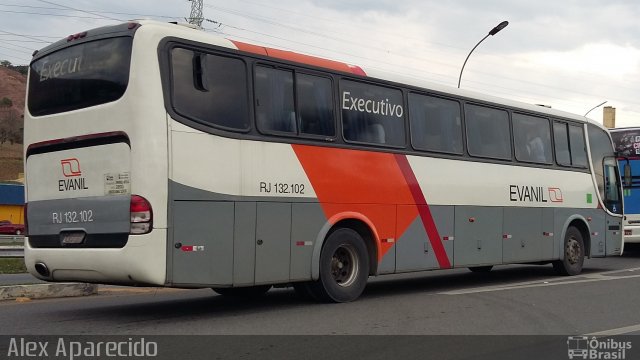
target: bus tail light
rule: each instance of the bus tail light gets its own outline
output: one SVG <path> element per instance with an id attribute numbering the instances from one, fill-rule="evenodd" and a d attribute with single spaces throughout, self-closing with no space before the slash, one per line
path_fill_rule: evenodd
<path id="1" fill-rule="evenodd" d="M 130 203 L 130 234 L 145 234 L 150 232 L 152 227 L 153 211 L 150 203 L 144 197 L 137 195 L 132 195 Z"/>

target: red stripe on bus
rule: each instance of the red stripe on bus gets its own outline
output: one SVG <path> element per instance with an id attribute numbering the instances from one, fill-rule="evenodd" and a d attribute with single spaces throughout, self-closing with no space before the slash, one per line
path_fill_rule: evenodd
<path id="1" fill-rule="evenodd" d="M 365 72 L 359 67 L 340 62 L 303 54 L 254 45 L 233 40 L 230 39 L 239 50 L 256 54 L 263 55 L 299 63 L 350 73 L 363 76 L 366 76 Z"/>
<path id="2" fill-rule="evenodd" d="M 395 157 L 398 164 L 404 176 L 414 198 L 415 204 L 425 204 L 422 206 L 418 205 L 418 211 L 431 245 L 433 249 L 440 268 L 451 268 L 451 264 L 445 250 L 441 239 L 429 208 L 429 206 L 421 190 L 416 177 L 405 155 L 396 154 Z"/>

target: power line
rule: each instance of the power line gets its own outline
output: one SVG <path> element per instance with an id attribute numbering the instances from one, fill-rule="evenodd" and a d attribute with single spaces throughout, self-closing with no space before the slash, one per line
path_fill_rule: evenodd
<path id="1" fill-rule="evenodd" d="M 31 61 L 27 60 L 24 60 L 24 58 L 20 58 L 15 56 L 0 52 L 0 55 L 4 56 L 8 58 L 14 59 L 18 59 L 21 62 L 23 62 L 27 64 Z"/>
<path id="2" fill-rule="evenodd" d="M 284 24 L 276 20 L 266 17 L 249 14 L 248 13 L 212 5 L 205 5 L 205 7 L 211 8 L 220 12 L 224 12 L 233 15 L 253 20 L 264 22 L 268 24 L 293 30 L 297 32 L 307 33 L 339 42 L 352 44 L 361 47 L 371 49 L 377 51 L 386 52 L 379 47 L 373 47 L 361 42 L 360 43 L 349 41 L 344 39 L 344 34 L 340 33 L 343 37 L 338 38 L 325 35 L 328 31 L 321 34 L 316 32 L 301 28 Z M 412 59 L 432 64 L 436 64 L 441 66 L 458 69 L 458 64 L 440 62 L 430 59 L 403 54 L 402 56 L 407 59 Z M 490 73 L 478 71 L 473 71 L 478 74 L 504 79 L 511 81 L 516 81 L 519 83 L 529 83 L 538 86 L 548 88 L 549 86 L 545 84 L 541 84 L 533 82 Z M 305 16 L 310 16 L 302 13 L 261 4 L 249 1 L 244 2 L 284 11 Z M 434 43 L 438 45 L 456 49 L 461 49 L 461 48 L 444 44 Z M 582 71 L 586 75 L 599 77 L 600 75 Z M 579 93 L 581 92 L 555 87 L 558 89 Z M 351 55 L 346 53 L 342 53 L 353 57 L 364 58 L 355 55 Z M 388 34 L 388 31 L 379 31 L 383 35 Z M 566 77 L 570 81 L 574 81 L 574 77 Z M 307 43 L 301 43 L 304 45 L 316 47 Z M 401 37 L 405 40 L 407 39 L 406 34 Z M 336 22 L 335 20 L 329 20 L 323 19 L 327 21 Z M 628 90 L 635 91 L 635 89 L 625 88 Z M 437 50 L 425 50 L 435 52 Z M 314 14 L 314 19 L 318 18 Z M 281 40 L 288 41 L 285 38 Z"/>
<path id="3" fill-rule="evenodd" d="M 288 29 L 293 30 L 297 33 L 305 33 L 334 41 L 350 44 L 363 48 L 383 52 L 389 52 L 378 46 L 367 45 L 367 43 L 345 40 L 344 36 L 340 37 L 329 36 L 325 33 L 320 33 L 302 28 L 280 23 L 272 19 L 258 16 L 247 15 L 241 12 L 227 9 L 210 5 L 206 5 L 206 7 L 211 8 L 234 15 L 267 23 L 268 24 L 281 27 Z M 435 61 L 431 59 L 412 57 L 415 59 L 422 61 L 426 61 L 448 67 L 455 67 L 453 64 Z"/>
<path id="4" fill-rule="evenodd" d="M 58 4 L 49 1 L 43 0 L 37 0 L 37 1 L 45 3 L 63 8 L 69 9 L 86 13 L 91 15 L 100 16 L 101 18 L 113 20 L 121 22 L 127 21 L 125 20 L 124 20 L 108 16 L 98 14 L 98 13 L 93 12 L 80 9 L 71 7 L 69 6 Z"/>
<path id="5" fill-rule="evenodd" d="M 219 22 L 205 18 L 205 21 L 218 24 L 221 26 L 235 29 L 280 40 L 296 44 L 302 45 L 321 50 L 349 56 L 355 58 L 359 58 L 365 60 L 374 61 L 378 63 L 387 65 L 397 67 L 397 64 L 385 62 L 380 60 L 376 60 L 362 56 L 352 54 L 324 47 L 314 45 L 277 36 L 255 31 L 250 30 L 242 28 Z M 405 67 L 405 68 L 410 69 L 424 73 L 427 73 L 438 76 L 442 75 L 435 73 L 426 71 L 422 69 L 418 69 Z M 205 29 L 214 31 L 216 31 L 212 29 Z"/>
<path id="6" fill-rule="evenodd" d="M 0 36 L 10 36 L 27 37 L 32 36 L 30 37 L 41 38 L 60 39 L 64 36 L 59 36 L 41 35 L 23 34 L 19 34 L 11 33 L 1 30 L 0 31 Z M 38 40 L 41 41 L 45 41 L 43 40 Z"/>
<path id="7" fill-rule="evenodd" d="M 5 42 L 7 41 L 1 40 L 0 39 L 0 43 L 4 43 L 8 45 L 9 45 L 23 49 L 29 50 L 29 52 L 27 54 L 31 55 L 35 49 L 26 47 L 23 46 L 10 43 Z M 11 49 L 12 50 L 20 52 L 26 53 L 26 52 L 15 49 Z M 11 48 L 6 48 L 8 49 L 9 49 Z M 5 48 L 7 47 L 3 47 Z"/>
<path id="8" fill-rule="evenodd" d="M 97 10 L 87 10 L 95 13 L 104 14 L 126 15 L 133 16 L 139 16 L 155 18 L 177 19 L 181 19 L 181 17 L 163 15 L 143 14 L 132 13 L 118 12 L 105 11 Z M 78 10 L 63 9 L 59 8 L 47 7 L 32 6 L 26 5 L 4 4 L 0 4 L 0 6 L 15 7 L 23 8 L 42 9 L 46 10 L 67 11 L 76 11 Z"/>
<path id="9" fill-rule="evenodd" d="M 40 40 L 42 39 L 37 39 L 36 37 L 29 35 L 22 34 L 18 34 L 11 32 L 3 30 L 0 29 L 0 32 L 7 34 L 16 36 L 23 37 L 33 40 Z M 1 33 L 0 35 L 2 35 Z"/>
<path id="10" fill-rule="evenodd" d="M 379 58 L 355 55 L 353 45 L 384 52 L 384 48 L 371 46 L 364 42 L 360 43 L 348 40 L 348 34 L 344 32 L 316 32 L 294 26 L 288 25 L 267 17 L 254 16 L 246 13 L 213 6 L 205 5 L 207 7 L 236 16 L 247 18 L 254 21 L 258 21 L 286 29 L 289 35 L 284 37 L 275 36 L 276 32 L 265 33 L 214 21 L 208 21 L 217 25 L 222 29 L 226 28 L 235 29 L 235 33 L 241 32 L 257 34 L 261 37 L 267 37 L 291 44 L 295 44 L 317 49 L 320 53 L 325 52 L 344 55 L 379 65 L 364 65 L 369 68 L 391 73 L 403 75 L 407 77 L 449 85 L 453 84 L 453 76 L 424 70 L 432 64 L 437 64 L 445 67 L 458 68 L 454 64 L 435 61 L 431 59 L 410 56 L 397 52 L 393 52 L 393 56 L 403 56 L 408 60 L 416 60 L 418 67 L 424 64 L 424 68 L 414 68 L 406 66 L 407 62 L 392 63 L 383 61 Z M 14 5 L 14 7 L 31 8 L 38 8 L 57 11 L 78 11 L 100 17 L 98 18 L 83 16 L 72 16 L 68 14 L 42 14 L 46 16 L 60 16 L 90 19 L 106 19 L 123 21 L 112 17 L 100 15 L 105 14 L 128 15 L 178 19 L 179 18 L 161 15 L 145 15 L 91 10 L 83 10 L 56 4 L 50 1 L 38 0 L 44 3 L 55 5 L 61 8 L 38 7 L 23 5 Z M 304 33 L 330 40 L 337 43 L 343 43 L 351 46 L 351 53 L 338 51 L 324 42 L 324 46 L 316 46 L 309 43 L 308 37 L 303 41 L 293 41 L 292 31 L 299 33 Z M 479 85 L 493 89 L 504 89 L 497 92 L 506 94 L 510 98 L 516 97 L 518 93 L 529 94 L 548 97 L 548 93 L 542 94 L 529 90 L 523 90 L 523 87 L 515 87 L 511 88 L 497 85 L 491 79 L 484 82 L 471 80 L 468 81 L 474 85 Z M 569 93 L 598 97 L 594 94 L 588 94 L 573 90 L 533 82 L 479 71 L 474 71 L 475 73 L 488 76 L 488 77 L 505 79 L 520 84 L 530 84 L 540 88 L 539 92 L 548 89 L 554 89 Z M 59 39 L 65 36 L 58 37 L 16 34 L 5 32 L 9 35 L 19 36 L 39 42 L 46 42 L 41 38 L 52 38 Z M 426 75 L 433 78 L 413 76 L 409 74 L 399 72 L 399 67 L 415 72 L 421 75 Z M 380 35 L 392 35 L 386 28 L 379 31 Z M 307 16 L 312 15 L 291 11 L 286 12 Z M 462 48 L 434 43 L 438 45 L 456 49 Z M 387 66 L 397 70 L 393 71 L 379 68 Z M 233 37 L 244 38 L 241 36 L 222 33 Z M 408 39 L 407 34 L 402 34 L 403 41 Z M 274 45 L 274 47 L 283 48 L 283 45 Z M 327 19 L 319 18 L 319 20 L 332 21 Z M 219 30 L 206 29 L 210 31 L 221 31 Z M 332 33 L 338 36 L 328 36 Z M 243 37 L 255 42 L 256 40 Z M 354 26 L 352 23 L 344 25 Z M 438 50 L 425 50 L 429 52 Z M 6 34 L 0 33 L 0 37 Z M 326 55 L 315 55 L 325 57 Z M 9 10 L 3 12 L 9 13 Z M 264 41 L 260 39 L 259 43 Z M 636 103 L 627 101 L 632 104 Z M 268 5 L 261 6 L 270 7 Z M 293 51 L 299 50 L 289 49 Z"/>
<path id="11" fill-rule="evenodd" d="M 468 89 L 491 94 L 525 102 L 531 103 L 530 99 L 515 94 L 527 94 L 531 97 L 536 98 L 549 98 L 549 94 L 539 92 L 521 87 L 516 89 L 505 86 L 498 85 L 494 82 L 485 82 L 469 79 L 469 84 L 481 85 L 481 88 L 467 86 Z M 410 68 L 405 66 L 404 69 L 413 70 L 415 73 L 426 74 L 437 77 L 446 78 L 446 81 L 422 76 L 418 76 L 405 72 L 383 68 L 373 65 L 360 64 L 366 67 L 366 68 L 417 80 L 419 81 L 437 83 L 443 85 L 451 86 L 450 77 L 440 74 L 424 71 L 420 69 Z M 345 54 L 357 58 L 370 61 L 377 64 L 388 65 L 397 68 L 397 64 L 390 63 L 357 55 L 352 55 L 338 51 L 320 47 L 283 38 L 234 26 L 222 23 L 209 19 L 205 19 L 205 21 L 211 22 L 223 27 L 240 30 L 280 40 L 304 45 L 322 50 Z M 238 38 L 250 41 L 254 43 L 262 43 L 268 46 L 273 46 L 284 50 L 297 51 L 296 49 L 286 48 L 281 45 L 223 32 L 218 29 L 213 30 L 204 28 L 205 30 L 217 32 L 227 36 Z M 575 90 L 557 87 L 548 85 L 513 79 L 515 81 L 523 82 L 538 86 L 543 89 L 553 89 L 568 93 L 572 93 L 592 97 L 596 97 L 599 95 L 580 92 Z M 553 103 L 570 103 L 579 106 L 584 104 L 572 101 L 567 98 L 556 98 Z M 635 101 L 621 98 L 616 99 L 631 104 L 637 104 Z M 314 56 L 324 57 L 325 55 L 311 54 Z M 487 89 L 495 89 L 488 93 Z"/>
<path id="12" fill-rule="evenodd" d="M 0 9 L 0 13 L 7 13 L 26 14 L 33 15 L 48 16 L 65 17 L 69 18 L 90 19 L 101 20 L 105 19 L 103 17 L 91 16 L 84 16 L 74 15 L 62 14 L 44 13 L 40 13 L 23 11 L 1 10 Z"/>
<path id="13" fill-rule="evenodd" d="M 371 58 L 324 47 L 318 46 L 303 42 L 251 30 L 235 26 L 205 18 L 205 21 L 217 24 L 220 26 L 247 32 L 291 43 L 302 45 L 324 51 L 326 51 L 376 63 L 377 64 L 385 65 L 397 68 L 398 64 Z M 509 77 L 481 72 L 475 72 L 492 77 L 495 77 L 511 81 L 515 81 L 532 85 L 545 89 L 553 89 L 570 93 L 589 96 L 596 96 L 596 95 L 575 90 L 544 84 L 534 82 L 521 79 L 514 79 Z M 404 65 L 403 69 L 418 73 L 434 76 L 447 79 L 445 81 L 441 80 L 437 82 L 442 84 L 451 86 L 450 76 Z M 378 68 L 368 65 L 368 67 L 374 68 L 390 73 L 411 77 L 407 72 L 402 73 L 385 69 Z M 496 87 L 494 83 L 481 82 L 476 80 L 475 83 Z M 545 94 L 529 91 L 529 93 L 538 96 L 547 96 Z M 436 82 L 435 80 L 424 77 L 414 78 Z M 522 91 L 521 88 L 516 89 L 502 86 L 502 88 L 508 90 L 515 90 Z M 313 56 L 325 57 L 327 55 L 317 54 Z M 626 99 L 626 102 L 635 103 L 633 100 Z M 277 47 L 283 47 L 277 44 L 271 44 Z M 206 30 L 217 31 L 210 29 L 204 29 Z"/>
<path id="14" fill-rule="evenodd" d="M 48 44 L 51 42 L 40 40 L 39 41 L 33 40 L 15 39 L 2 39 L 4 40 L 0 40 L 0 42 L 12 42 L 31 43 L 41 43 Z M 4 35 L 2 34 L 0 34 L 0 35 Z"/>
<path id="15" fill-rule="evenodd" d="M 288 9 L 245 0 L 239 0 L 242 2 L 276 10 L 279 13 L 286 12 L 293 15 L 311 18 L 315 21 L 319 20 L 331 23 L 347 26 L 353 29 L 354 25 L 352 22 L 345 22 L 330 18 L 317 17 L 317 14 L 305 13 Z M 381 33 L 377 27 L 371 27 L 371 29 L 375 29 L 376 32 L 383 36 L 388 36 L 396 38 L 400 38 L 404 41 L 409 40 L 415 40 L 424 43 L 424 39 L 414 38 L 406 33 L 393 32 L 386 29 Z M 462 51 L 467 51 L 468 49 L 444 43 L 434 42 L 429 42 L 429 43 L 444 47 L 456 49 Z M 212 8 L 215 6 L 208 5 L 204 5 Z M 223 10 L 219 6 L 217 10 Z"/>

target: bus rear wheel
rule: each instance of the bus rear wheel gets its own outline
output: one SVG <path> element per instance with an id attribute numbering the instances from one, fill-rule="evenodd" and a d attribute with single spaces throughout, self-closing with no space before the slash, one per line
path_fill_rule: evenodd
<path id="1" fill-rule="evenodd" d="M 218 288 L 212 288 L 213 291 L 219 294 L 224 296 L 235 297 L 242 297 L 249 298 L 261 296 L 270 290 L 272 286 L 270 285 L 258 285 L 260 286 L 242 287 Z"/>
<path id="2" fill-rule="evenodd" d="M 365 288 L 369 271 L 369 259 L 367 250 L 363 239 L 356 231 L 346 228 L 340 228 L 330 234 L 323 246 L 320 256 L 320 275 L 318 280 L 306 285 L 311 296 L 315 299 L 326 302 L 349 302 L 358 298 Z"/>
<path id="3" fill-rule="evenodd" d="M 582 233 L 575 227 L 572 226 L 567 229 L 564 242 L 564 254 L 563 259 L 554 261 L 553 264 L 554 269 L 558 274 L 571 276 L 580 274 L 582 270 L 585 253 L 584 243 Z"/>

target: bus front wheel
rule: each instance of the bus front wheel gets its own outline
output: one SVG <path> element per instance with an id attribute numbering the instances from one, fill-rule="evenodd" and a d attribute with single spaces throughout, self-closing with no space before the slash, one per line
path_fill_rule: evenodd
<path id="1" fill-rule="evenodd" d="M 585 254 L 584 242 L 582 234 L 576 227 L 571 226 L 567 230 L 564 242 L 564 254 L 563 259 L 554 261 L 553 266 L 556 272 L 561 275 L 569 275 L 571 276 L 580 274 L 582 270 Z"/>
<path id="2" fill-rule="evenodd" d="M 347 228 L 340 228 L 330 234 L 323 246 L 320 256 L 319 280 L 307 284 L 310 295 L 315 299 L 326 302 L 349 302 L 358 298 L 365 288 L 369 271 L 369 259 L 367 249 L 361 236 L 354 230 Z"/>

